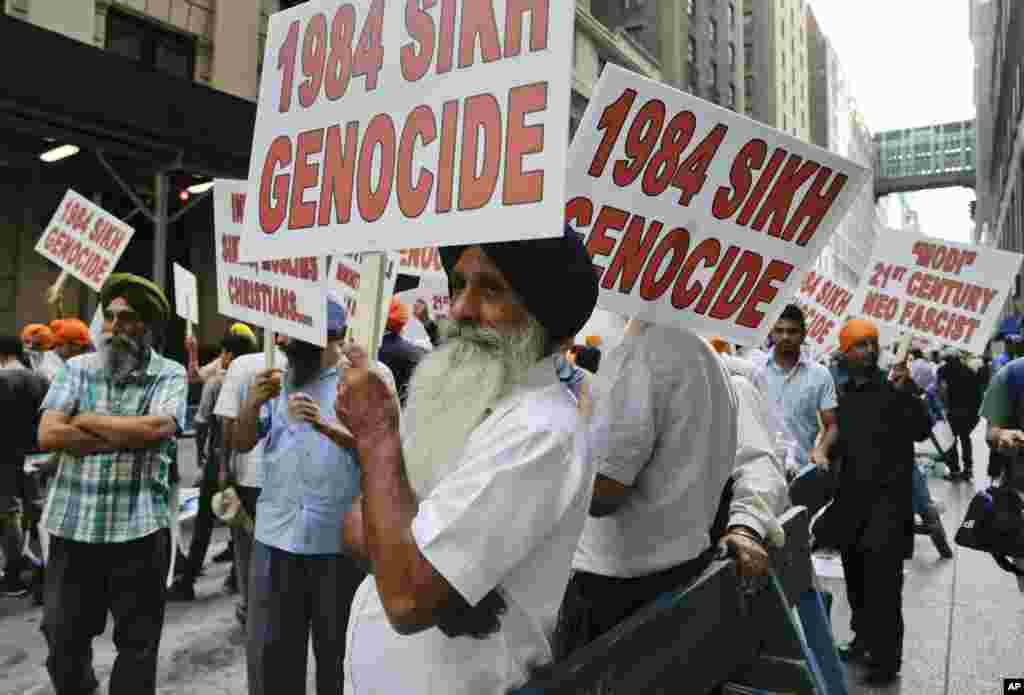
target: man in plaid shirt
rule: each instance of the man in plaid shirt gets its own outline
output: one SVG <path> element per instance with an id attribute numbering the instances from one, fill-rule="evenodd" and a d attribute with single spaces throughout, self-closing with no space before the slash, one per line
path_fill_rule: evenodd
<path id="1" fill-rule="evenodd" d="M 171 311 L 163 291 L 148 280 L 129 274 L 113 274 L 106 283 L 100 297 L 104 311 L 104 337 L 97 352 L 72 358 L 57 375 L 42 406 L 39 438 L 42 449 L 61 452 L 60 467 L 51 488 L 43 522 L 52 539 L 46 577 L 44 618 L 41 627 L 49 646 L 47 667 L 58 695 L 94 692 L 99 686 L 92 667 L 92 639 L 104 631 L 108 611 L 113 615 L 116 658 L 109 685 L 110 695 L 154 693 L 158 650 L 164 617 L 166 582 L 170 559 L 170 466 L 176 454 L 175 436 L 186 418 L 186 369 L 155 352 L 157 338 Z"/>

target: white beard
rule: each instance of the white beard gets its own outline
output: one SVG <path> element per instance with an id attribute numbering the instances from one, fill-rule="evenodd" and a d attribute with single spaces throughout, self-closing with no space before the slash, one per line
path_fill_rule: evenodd
<path id="1" fill-rule="evenodd" d="M 542 357 L 545 340 L 544 328 L 531 316 L 529 326 L 518 336 L 507 337 L 490 330 L 464 324 L 451 324 L 445 327 L 448 341 L 422 360 L 415 370 L 408 387 L 408 403 L 403 423 L 403 452 L 407 477 L 418 498 L 422 499 L 458 464 L 470 434 L 486 417 L 490 408 L 516 384 L 522 380 L 530 368 Z"/>

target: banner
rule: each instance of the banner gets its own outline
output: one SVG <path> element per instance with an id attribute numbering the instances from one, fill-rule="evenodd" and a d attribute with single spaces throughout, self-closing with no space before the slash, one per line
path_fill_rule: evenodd
<path id="1" fill-rule="evenodd" d="M 836 155 L 707 102 L 609 63 L 605 68 L 574 139 L 570 153 L 566 220 L 585 235 L 586 243 L 600 277 L 599 306 L 611 312 L 690 329 L 702 335 L 716 335 L 736 344 L 760 345 L 812 263 L 867 180 L 869 171 Z"/>
<path id="2" fill-rule="evenodd" d="M 69 189 L 36 246 L 35 251 L 56 264 L 69 274 L 78 279 L 98 293 L 118 262 L 134 233 L 134 229 L 83 196 Z"/>
<path id="3" fill-rule="evenodd" d="M 937 343 L 980 354 L 993 333 L 1002 308 L 1021 263 L 1021 255 L 986 247 L 955 243 L 904 231 L 879 236 L 863 283 L 856 296 L 850 311 L 852 316 L 862 316 L 896 331 L 907 332 Z"/>
<path id="4" fill-rule="evenodd" d="M 544 0 L 491 0 L 457 3 L 371 0 L 312 0 L 270 16 L 248 179 L 252 184 L 241 251 L 242 260 L 383 250 L 561 235 L 572 76 L 575 3 Z"/>
<path id="5" fill-rule="evenodd" d="M 354 319 L 358 314 L 358 309 L 363 258 L 364 254 L 346 254 L 333 257 L 331 261 L 330 270 L 327 284 L 327 288 L 345 308 L 350 319 Z M 385 269 L 384 286 L 382 294 L 385 302 L 389 302 L 394 290 L 397 279 L 399 260 L 398 254 L 388 253 Z"/>
<path id="6" fill-rule="evenodd" d="M 440 280 L 447 288 L 447 276 L 443 267 L 438 249 L 434 247 L 427 247 L 423 248 L 403 249 L 399 251 L 400 263 L 398 273 L 407 275 Z"/>
<path id="7" fill-rule="evenodd" d="M 807 329 L 805 343 L 813 360 L 838 348 L 839 333 L 851 304 L 855 292 L 838 281 L 820 274 L 812 270 L 805 275 L 797 294 L 796 301 L 804 310 Z"/>
<path id="8" fill-rule="evenodd" d="M 304 257 L 245 264 L 239 262 L 238 253 L 246 206 L 247 185 L 245 181 L 217 179 L 214 186 L 215 246 L 217 274 L 218 312 L 223 315 L 317 345 L 326 346 L 326 296 L 324 289 L 327 267 L 326 259 L 318 257 Z"/>
<path id="9" fill-rule="evenodd" d="M 194 274 L 175 262 L 173 268 L 175 295 L 175 309 L 178 316 L 194 325 L 199 324 L 198 301 L 199 296 L 197 280 Z"/>

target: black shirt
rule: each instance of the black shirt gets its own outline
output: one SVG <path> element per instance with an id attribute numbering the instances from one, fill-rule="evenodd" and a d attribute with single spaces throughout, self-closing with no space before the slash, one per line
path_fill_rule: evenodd
<path id="1" fill-rule="evenodd" d="M 426 353 L 426 351 L 397 334 L 387 331 L 382 338 L 382 342 L 377 358 L 386 365 L 393 373 L 401 402 L 405 404 L 407 386 L 416 366 Z"/>
<path id="2" fill-rule="evenodd" d="M 913 394 L 898 390 L 878 372 L 867 381 L 859 384 L 844 374 L 837 377 L 839 437 L 836 452 L 842 459 L 839 476 L 839 487 L 834 504 L 843 520 L 844 545 L 854 545 L 868 550 L 910 553 L 913 547 L 912 472 L 914 462 L 914 442 L 926 439 L 932 429 L 924 402 Z"/>
<path id="3" fill-rule="evenodd" d="M 0 496 L 18 494 L 20 476 L 25 454 L 38 450 L 38 430 L 41 406 L 49 387 L 48 380 L 36 373 L 26 369 L 0 369 L 0 417 L 3 423 L 3 435 L 0 439 Z"/>
<path id="4" fill-rule="evenodd" d="M 948 362 L 938 369 L 938 379 L 946 384 L 948 403 L 951 415 L 962 417 L 970 417 L 977 418 L 983 397 L 983 388 L 981 378 L 959 360 Z"/>

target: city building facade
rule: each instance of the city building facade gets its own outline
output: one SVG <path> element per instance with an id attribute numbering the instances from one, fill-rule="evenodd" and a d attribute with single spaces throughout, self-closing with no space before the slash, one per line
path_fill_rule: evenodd
<path id="1" fill-rule="evenodd" d="M 744 56 L 745 74 L 744 85 L 746 114 L 753 118 L 806 141 L 811 141 L 809 78 L 809 62 L 806 19 L 808 7 L 806 0 L 746 0 L 744 4 Z"/>
<path id="2" fill-rule="evenodd" d="M 876 147 L 856 104 L 852 87 L 843 70 L 837 54 L 828 38 L 821 29 L 812 11 L 806 8 L 807 74 L 810 122 L 808 130 L 812 142 L 871 170 L 871 178 L 861 192 L 816 261 L 816 270 L 836 278 L 851 287 L 857 287 L 869 263 L 875 240 L 884 227 L 882 210 L 876 206 L 873 181 Z"/>
<path id="3" fill-rule="evenodd" d="M 976 185 L 977 199 L 974 214 L 976 242 L 1020 253 L 1024 251 L 1024 177 L 1022 173 L 1022 151 L 1024 147 L 1024 4 L 1013 0 L 970 0 L 970 34 L 975 53 L 976 159 Z M 1022 279 L 1018 273 L 1014 283 L 1012 297 L 1004 309 L 1006 314 L 1020 315 L 1024 309 L 1021 301 Z"/>

